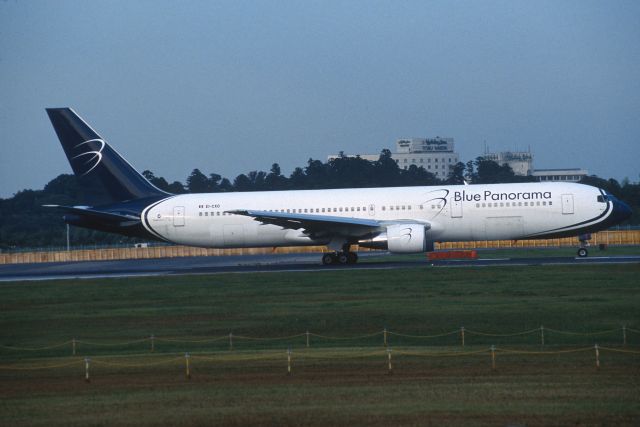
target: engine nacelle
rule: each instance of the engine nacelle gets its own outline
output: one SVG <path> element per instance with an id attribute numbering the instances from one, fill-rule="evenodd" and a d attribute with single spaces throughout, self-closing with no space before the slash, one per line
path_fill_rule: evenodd
<path id="1" fill-rule="evenodd" d="M 415 253 L 433 251 L 433 241 L 427 240 L 427 229 L 424 224 L 398 224 L 387 227 L 387 243 L 389 251 L 395 253 Z"/>
<path id="2" fill-rule="evenodd" d="M 414 253 L 429 252 L 434 250 L 434 243 L 430 235 L 431 233 L 428 227 L 423 224 L 411 223 L 405 224 L 396 224 L 388 226 L 385 233 L 380 234 L 372 239 L 359 241 L 359 246 L 380 249 L 387 249 L 393 253 Z"/>

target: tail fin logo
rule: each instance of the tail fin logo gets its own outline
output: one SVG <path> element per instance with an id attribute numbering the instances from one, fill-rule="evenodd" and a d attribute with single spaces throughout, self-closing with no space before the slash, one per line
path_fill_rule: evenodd
<path id="1" fill-rule="evenodd" d="M 102 160 L 102 152 L 106 144 L 104 140 L 100 139 L 91 139 L 76 145 L 73 149 L 78 149 L 83 146 L 87 146 L 80 149 L 89 148 L 90 151 L 86 151 L 79 154 L 73 157 L 72 160 L 80 159 L 78 161 L 85 160 L 81 165 L 82 167 L 88 169 L 79 176 L 84 176 L 88 174 L 99 165 Z M 97 149 L 94 144 L 90 143 L 98 143 L 100 144 Z M 91 150 L 93 147 L 95 149 Z"/>

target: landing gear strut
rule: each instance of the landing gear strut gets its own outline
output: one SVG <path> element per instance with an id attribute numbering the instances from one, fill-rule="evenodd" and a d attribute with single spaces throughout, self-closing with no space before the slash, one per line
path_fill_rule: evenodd
<path id="1" fill-rule="evenodd" d="M 588 256 L 588 251 L 587 247 L 589 246 L 589 241 L 591 238 L 591 234 L 584 234 L 579 236 L 580 247 L 579 248 L 577 252 L 578 257 L 583 258 Z"/>
<path id="2" fill-rule="evenodd" d="M 343 250 L 331 253 L 327 253 L 323 254 L 322 259 L 323 265 L 334 265 L 338 264 L 342 265 L 351 264 L 355 264 L 358 259 L 357 253 L 349 251 L 351 245 L 344 245 Z"/>

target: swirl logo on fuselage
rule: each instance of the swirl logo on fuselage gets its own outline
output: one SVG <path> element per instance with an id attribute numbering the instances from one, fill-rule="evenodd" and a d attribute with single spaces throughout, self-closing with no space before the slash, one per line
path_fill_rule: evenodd
<path id="1" fill-rule="evenodd" d="M 76 145 L 73 149 L 77 149 L 82 146 L 86 144 L 90 151 L 86 151 L 75 156 L 71 158 L 74 160 L 79 159 L 79 167 L 88 169 L 79 176 L 84 176 L 89 173 L 99 165 L 102 159 L 102 152 L 106 144 L 103 139 L 91 139 Z M 93 148 L 90 143 L 98 143 L 101 145 L 96 149 L 90 149 Z M 82 160 L 86 160 L 83 163 Z"/>
<path id="2" fill-rule="evenodd" d="M 449 194 L 449 190 L 445 189 L 439 189 L 437 190 L 433 190 L 427 193 L 428 196 L 431 196 L 431 198 L 422 203 L 426 204 L 424 205 L 434 202 L 437 204 L 438 208 L 437 212 L 435 213 L 434 217 L 437 217 L 444 209 L 447 204 L 447 198 Z"/>

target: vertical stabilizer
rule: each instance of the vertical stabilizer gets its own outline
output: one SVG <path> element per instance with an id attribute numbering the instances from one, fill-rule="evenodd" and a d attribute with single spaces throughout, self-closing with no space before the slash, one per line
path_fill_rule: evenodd
<path id="1" fill-rule="evenodd" d="M 151 197 L 164 196 L 169 195 L 151 184 L 108 144 L 70 108 L 52 108 L 46 110 L 75 175 L 79 181 L 84 194 L 84 202 L 90 205 L 106 204 Z"/>

